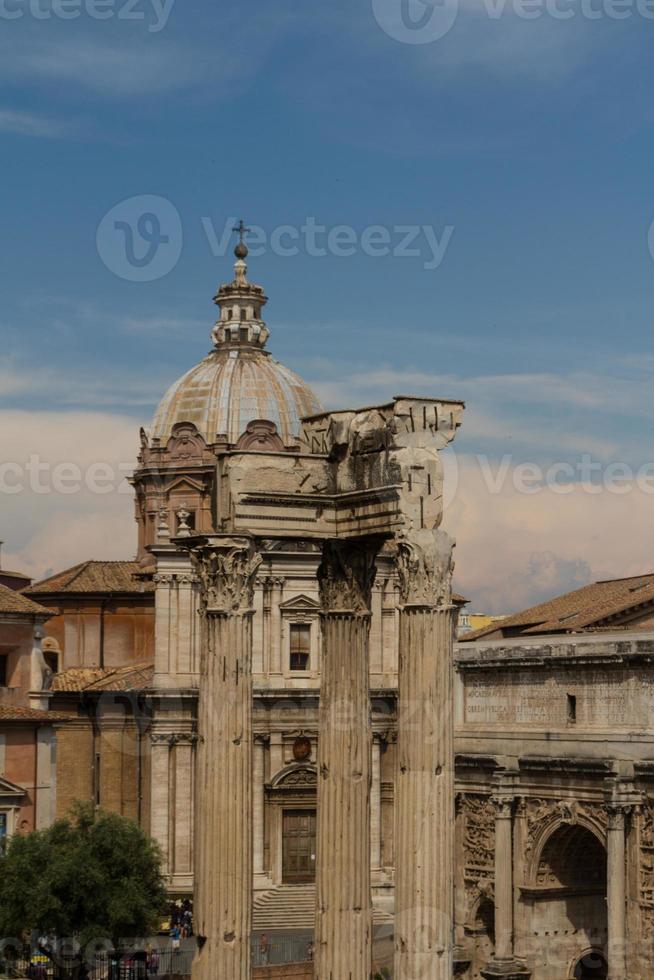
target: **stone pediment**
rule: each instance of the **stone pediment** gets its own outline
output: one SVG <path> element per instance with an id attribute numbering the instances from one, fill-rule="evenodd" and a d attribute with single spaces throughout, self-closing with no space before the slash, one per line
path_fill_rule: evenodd
<path id="1" fill-rule="evenodd" d="M 182 476 L 168 484 L 168 493 L 174 492 L 178 493 L 182 492 L 202 492 L 204 489 L 204 485 L 201 481 L 195 480 L 187 476 Z"/>
<path id="2" fill-rule="evenodd" d="M 25 797 L 26 791 L 24 788 L 17 785 L 4 778 L 0 777 L 0 800 L 4 801 L 11 800 L 17 804 L 20 801 Z"/>
<path id="3" fill-rule="evenodd" d="M 297 610 L 308 611 L 320 611 L 320 603 L 317 601 L 305 595 L 299 595 L 288 600 L 280 604 L 279 608 L 283 611 L 292 611 Z"/>
<path id="4" fill-rule="evenodd" d="M 314 765 L 300 764 L 291 764 L 279 772 L 270 782 L 271 789 L 281 789 L 316 788 L 317 784 L 317 770 Z"/>

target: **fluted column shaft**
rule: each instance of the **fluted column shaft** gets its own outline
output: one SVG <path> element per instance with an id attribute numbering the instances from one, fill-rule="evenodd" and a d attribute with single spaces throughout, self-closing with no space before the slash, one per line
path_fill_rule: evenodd
<path id="1" fill-rule="evenodd" d="M 372 967 L 372 914 L 370 880 L 370 808 L 372 736 L 369 686 L 370 593 L 374 576 L 375 543 L 365 541 L 349 544 L 326 542 L 319 574 L 322 608 L 323 657 L 321 678 L 317 828 L 315 977 L 319 980 L 369 980 Z"/>
<path id="2" fill-rule="evenodd" d="M 625 809 L 619 805 L 608 805 L 607 855 L 607 879 L 609 980 L 626 980 L 626 856 L 625 833 Z"/>
<path id="3" fill-rule="evenodd" d="M 199 949 L 193 964 L 193 980 L 250 980 L 253 852 L 252 803 L 253 763 L 252 696 L 252 588 L 258 561 L 248 540 L 215 538 L 193 552 L 201 582 L 201 610 L 203 614 L 203 635 L 198 725 L 200 738 L 197 761 L 195 878 L 196 889 L 195 918 Z"/>
<path id="4" fill-rule="evenodd" d="M 453 861 L 455 841 L 453 726 L 451 704 L 452 649 L 454 621 L 452 608 L 404 605 L 400 613 L 400 635 L 397 767 L 395 793 L 396 802 L 395 975 L 398 980 L 451 980 L 453 968 Z"/>

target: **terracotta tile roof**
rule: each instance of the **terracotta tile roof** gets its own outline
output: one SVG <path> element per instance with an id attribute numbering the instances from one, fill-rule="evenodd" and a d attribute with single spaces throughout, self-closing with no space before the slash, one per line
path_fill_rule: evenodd
<path id="1" fill-rule="evenodd" d="M 467 604 L 470 600 L 455 592 L 452 592 L 452 600 L 453 604 L 458 605 L 463 605 Z"/>
<path id="2" fill-rule="evenodd" d="M 140 663 L 114 668 L 72 668 L 55 675 L 53 681 L 53 692 L 110 691 L 133 691 L 144 690 L 151 687 L 154 673 L 154 666 L 150 663 Z"/>
<path id="3" fill-rule="evenodd" d="M 17 592 L 0 583 L 0 614 L 8 614 L 14 616 L 49 618 L 54 615 L 54 612 L 34 602 L 25 595 Z"/>
<path id="4" fill-rule="evenodd" d="M 53 712 L 17 706 L 0 706 L 0 723 L 8 721 L 23 721 L 46 722 L 63 721 L 70 720 L 68 716 L 62 713 Z"/>
<path id="5" fill-rule="evenodd" d="M 505 618 L 480 630 L 463 635 L 458 642 L 469 642 L 496 633 L 502 637 L 517 635 L 532 635 L 577 632 L 588 630 L 624 627 L 624 618 L 635 615 L 639 607 L 654 604 L 654 573 L 627 578 L 599 581 Z M 611 621 L 615 617 L 615 624 Z"/>
<path id="6" fill-rule="evenodd" d="M 136 561 L 87 561 L 48 578 L 24 590 L 25 595 L 47 595 L 63 593 L 70 594 L 100 594 L 105 593 L 128 594 L 140 594 L 154 591 L 154 584 L 150 581 L 144 581 L 135 577 L 142 570 Z"/>

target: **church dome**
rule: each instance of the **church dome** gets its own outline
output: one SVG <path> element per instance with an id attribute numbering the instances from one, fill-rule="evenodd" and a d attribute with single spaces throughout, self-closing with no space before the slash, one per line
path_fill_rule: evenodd
<path id="1" fill-rule="evenodd" d="M 150 438 L 165 446 L 176 423 L 192 422 L 208 444 L 213 444 L 222 436 L 231 444 L 237 443 L 251 421 L 264 420 L 273 422 L 283 443 L 287 446 L 297 443 L 301 418 L 323 410 L 312 390 L 293 372 L 277 361 L 264 349 L 270 331 L 260 316 L 267 299 L 262 288 L 247 281 L 245 259 L 248 249 L 242 241 L 237 247 L 234 282 L 220 287 L 214 300 L 220 309 L 220 317 L 212 332 L 214 351 L 171 386 L 160 403 L 149 431 Z"/>

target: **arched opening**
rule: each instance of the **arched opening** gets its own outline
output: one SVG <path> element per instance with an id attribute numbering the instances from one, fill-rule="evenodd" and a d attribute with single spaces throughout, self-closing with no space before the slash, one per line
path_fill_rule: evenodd
<path id="1" fill-rule="evenodd" d="M 575 889 L 579 888 L 606 889 L 606 851 L 600 841 L 590 830 L 578 825 L 565 825 L 556 830 L 548 840 L 543 849 L 538 869 L 538 884 L 556 886 Z"/>
<path id="2" fill-rule="evenodd" d="M 558 823 L 544 843 L 532 879 L 535 885 L 522 892 L 531 909 L 531 921 L 528 928 L 537 943 L 540 963 L 560 968 L 560 975 L 577 980 L 606 980 L 607 918 L 607 865 L 606 850 L 599 836 L 588 827 L 577 823 Z"/>
<path id="3" fill-rule="evenodd" d="M 608 967 L 607 962 L 603 954 L 598 950 L 589 950 L 579 960 L 574 969 L 573 977 L 577 980 L 606 980 L 608 973 Z"/>
<path id="4" fill-rule="evenodd" d="M 477 908 L 475 926 L 475 931 L 481 936 L 487 937 L 488 941 L 493 948 L 495 947 L 495 907 L 493 901 L 485 896 L 480 902 Z"/>

